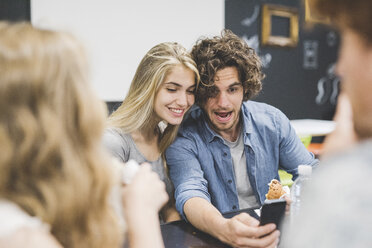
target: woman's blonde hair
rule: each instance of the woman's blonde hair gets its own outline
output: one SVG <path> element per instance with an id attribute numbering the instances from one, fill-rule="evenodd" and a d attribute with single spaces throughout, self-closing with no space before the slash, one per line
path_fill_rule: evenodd
<path id="1" fill-rule="evenodd" d="M 34 28 L 28 23 L 11 24 L 0 22 L 0 151 L 0 198 L 5 198 L 17 204 L 30 215 L 38 217 L 51 226 L 51 232 L 64 247 L 118 247 L 121 242 L 119 227 L 108 201 L 108 197 L 112 188 L 107 156 L 101 148 L 101 137 L 104 126 L 105 107 L 96 97 L 88 84 L 86 58 L 82 48 L 76 40 L 68 34 Z"/>
<path id="2" fill-rule="evenodd" d="M 121 105 L 109 118 L 109 125 L 115 127 L 120 128 L 125 133 L 130 133 L 147 126 L 151 119 L 154 109 L 155 96 L 166 77 L 176 65 L 182 65 L 194 72 L 196 87 L 199 81 L 199 74 L 194 61 L 184 47 L 177 43 L 165 42 L 157 45 L 150 49 L 141 61 L 136 72 L 127 95 Z M 164 152 L 167 147 L 172 143 L 177 133 L 178 126 L 168 124 L 160 139 L 159 146 L 160 152 Z"/>

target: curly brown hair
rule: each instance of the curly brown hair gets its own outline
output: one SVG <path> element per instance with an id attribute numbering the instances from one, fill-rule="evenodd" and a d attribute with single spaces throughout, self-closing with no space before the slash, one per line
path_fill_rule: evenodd
<path id="1" fill-rule="evenodd" d="M 372 6 L 372 1 L 368 0 L 329 0 L 325 1 L 321 0 L 313 0 L 309 2 L 313 8 L 321 15 L 331 18 L 332 22 L 341 28 L 349 28 L 353 30 L 359 34 L 370 45 L 372 45 L 372 26 L 370 23 L 372 16 L 371 12 Z"/>
<path id="2" fill-rule="evenodd" d="M 243 100 L 246 101 L 257 95 L 262 90 L 262 85 L 261 80 L 265 77 L 261 70 L 261 61 L 253 49 L 247 45 L 247 43 L 232 32 L 232 31 L 226 29 L 221 32 L 221 36 L 216 36 L 212 38 L 203 38 L 198 40 L 192 49 L 191 54 L 197 65 L 199 72 L 201 81 L 196 94 L 196 103 L 199 105 L 204 105 L 208 98 L 215 97 L 217 93 L 215 87 L 211 87 L 214 85 L 214 79 L 217 71 L 229 67 L 236 67 L 238 71 L 240 82 L 242 83 L 244 90 L 244 95 Z"/>

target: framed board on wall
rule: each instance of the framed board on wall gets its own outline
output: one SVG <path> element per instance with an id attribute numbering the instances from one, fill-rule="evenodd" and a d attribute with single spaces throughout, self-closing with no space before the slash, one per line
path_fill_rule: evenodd
<path id="1" fill-rule="evenodd" d="M 249 45 L 255 49 L 261 59 L 266 77 L 263 81 L 263 90 L 255 100 L 270 104 L 280 109 L 291 119 L 320 119 L 329 120 L 333 117 L 339 89 L 339 81 L 335 74 L 335 62 L 337 58 L 339 42 L 339 37 L 336 31 L 323 23 L 306 20 L 305 0 L 225 0 L 225 26 L 244 39 Z M 271 7 L 270 26 L 277 34 L 286 34 L 290 37 L 288 29 L 289 24 L 279 18 L 275 13 L 284 13 L 284 10 L 290 10 L 294 13 L 298 13 L 298 40 L 289 46 L 272 45 L 262 42 L 262 29 L 269 24 L 264 24 L 265 6 L 274 6 L 282 12 L 276 12 Z"/>

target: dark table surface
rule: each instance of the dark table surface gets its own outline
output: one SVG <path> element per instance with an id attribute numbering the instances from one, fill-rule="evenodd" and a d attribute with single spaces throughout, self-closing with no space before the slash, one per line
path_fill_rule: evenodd
<path id="1" fill-rule="evenodd" d="M 165 248 L 214 248 L 228 248 L 231 246 L 224 244 L 215 238 L 199 230 L 194 227 L 189 223 L 185 221 L 181 220 L 182 221 L 176 221 L 161 225 L 161 230 L 165 246 Z M 259 218 L 254 211 L 254 207 L 250 209 L 245 209 L 234 212 L 224 214 L 225 218 L 230 218 L 240 213 L 245 212 L 258 219 Z"/>

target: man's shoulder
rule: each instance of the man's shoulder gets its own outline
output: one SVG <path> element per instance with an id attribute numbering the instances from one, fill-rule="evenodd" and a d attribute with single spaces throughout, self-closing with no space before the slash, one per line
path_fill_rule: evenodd
<path id="1" fill-rule="evenodd" d="M 349 203 L 351 199 L 367 202 L 368 201 L 369 210 L 372 202 L 370 197 L 364 197 L 372 194 L 372 187 L 370 187 L 370 179 L 372 175 L 372 169 L 371 162 L 372 156 L 371 152 L 372 146 L 372 141 L 360 144 L 348 151 L 333 155 L 332 157 L 328 157 L 322 160 L 319 166 L 315 169 L 313 178 L 312 176 L 313 187 L 318 187 L 315 189 L 315 195 L 324 194 L 331 197 L 326 199 L 328 202 L 332 201 L 335 205 L 339 207 L 335 202 L 343 201 L 345 203 Z M 342 192 L 342 194 L 336 194 L 333 192 Z M 364 204 L 359 204 L 360 206 Z"/>
<path id="2" fill-rule="evenodd" d="M 265 103 L 248 100 L 248 101 L 243 102 L 243 107 L 242 105 L 243 111 L 248 112 L 253 114 L 264 113 L 277 113 L 281 112 L 279 109 L 271 105 Z"/>
<path id="3" fill-rule="evenodd" d="M 335 183 L 356 184 L 360 184 L 367 179 L 369 185 L 369 180 L 372 175 L 372 165 L 371 167 L 372 153 L 370 152 L 372 149 L 372 141 L 371 141 L 361 143 L 356 146 L 352 149 L 343 152 L 337 153 L 323 159 L 320 164 L 316 170 L 317 176 L 319 180 L 324 182 L 332 178 Z M 335 178 L 334 178 L 336 174 L 338 176 Z"/>
<path id="4" fill-rule="evenodd" d="M 335 166 L 335 169 L 339 169 L 343 166 L 350 169 L 354 168 L 354 170 L 356 166 L 367 166 L 372 173 L 372 166 L 370 166 L 370 162 L 372 161 L 372 152 L 371 154 L 372 146 L 372 139 L 368 140 L 360 143 L 353 148 L 348 151 L 332 155 L 332 156 L 328 158 L 328 156 L 323 162 L 323 164 L 328 164 L 326 165 L 330 167 Z M 352 167 L 349 166 L 352 165 Z"/>
<path id="5" fill-rule="evenodd" d="M 284 115 L 279 109 L 275 107 L 268 104 L 259 102 L 251 101 L 247 101 L 242 103 L 242 110 L 243 116 L 246 121 L 251 121 L 257 123 L 261 123 L 265 124 L 278 122 L 277 121 L 278 119 L 282 119 L 280 117 Z"/>

